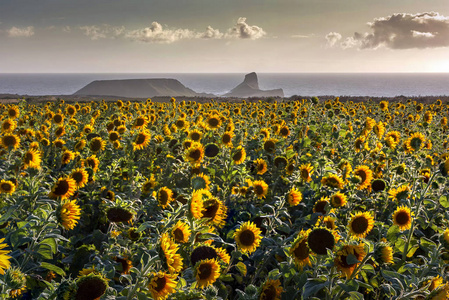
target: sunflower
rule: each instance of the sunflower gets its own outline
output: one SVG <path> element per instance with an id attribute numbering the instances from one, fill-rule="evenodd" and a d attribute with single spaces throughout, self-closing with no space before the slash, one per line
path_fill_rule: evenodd
<path id="1" fill-rule="evenodd" d="M 133 127 L 134 128 L 138 129 L 142 129 L 146 126 L 148 122 L 147 119 L 141 116 L 139 117 L 137 117 L 134 122 Z"/>
<path id="2" fill-rule="evenodd" d="M 408 184 L 397 188 L 397 189 L 392 188 L 388 193 L 389 193 L 389 199 L 390 197 L 393 201 L 397 201 L 404 200 L 410 197 L 410 188 Z"/>
<path id="3" fill-rule="evenodd" d="M 192 252 L 190 256 L 190 260 L 192 265 L 194 266 L 199 262 L 203 260 L 210 259 L 215 259 L 219 258 L 219 251 L 214 246 L 207 244 L 201 244 L 200 246 L 196 246 Z"/>
<path id="4" fill-rule="evenodd" d="M 230 256 L 225 249 L 218 247 L 214 249 L 217 251 L 218 256 L 224 263 L 229 265 L 230 261 Z"/>
<path id="5" fill-rule="evenodd" d="M 336 236 L 335 232 L 328 229 L 324 227 L 317 227 L 312 229 L 308 235 L 307 240 L 307 244 L 311 251 L 319 255 L 326 255 L 328 249 L 332 251 L 336 243 Z"/>
<path id="6" fill-rule="evenodd" d="M 381 138 L 385 132 L 385 126 L 380 120 L 374 127 L 374 129 L 373 127 L 374 132 L 378 138 L 378 139 L 382 139 Z"/>
<path id="7" fill-rule="evenodd" d="M 298 190 L 294 187 L 292 187 L 288 193 L 287 196 L 287 200 L 290 205 L 291 206 L 295 206 L 299 204 L 302 200 L 303 199 L 301 191 Z"/>
<path id="8" fill-rule="evenodd" d="M 66 133 L 65 128 L 64 126 L 59 126 L 55 131 L 55 136 L 59 138 L 60 137 L 62 136 Z"/>
<path id="9" fill-rule="evenodd" d="M 449 283 L 447 283 L 438 287 L 434 290 L 428 295 L 427 299 L 434 300 L 445 300 L 448 298 L 449 294 Z"/>
<path id="10" fill-rule="evenodd" d="M 209 145 L 208 143 L 204 149 L 204 153 L 207 157 L 212 158 L 218 155 L 220 151 L 220 148 L 214 143 L 210 143 Z"/>
<path id="11" fill-rule="evenodd" d="M 95 154 L 91 156 L 84 160 L 84 164 L 88 167 L 92 168 L 93 172 L 96 172 L 98 169 L 100 161 L 98 159 Z"/>
<path id="12" fill-rule="evenodd" d="M 71 172 L 70 177 L 74 179 L 77 188 L 81 188 L 85 186 L 87 184 L 89 175 L 88 176 L 88 172 L 83 168 L 77 168 Z"/>
<path id="13" fill-rule="evenodd" d="M 60 113 L 58 113 L 54 115 L 53 118 L 52 117 L 54 123 L 60 125 L 58 124 L 62 124 L 64 120 L 64 115 Z"/>
<path id="14" fill-rule="evenodd" d="M 335 174 L 329 174 L 322 178 L 321 183 L 323 186 L 327 186 L 335 188 L 342 189 L 344 185 L 344 183 L 343 179 L 339 176 Z"/>
<path id="15" fill-rule="evenodd" d="M 213 114 L 209 116 L 206 121 L 207 127 L 214 130 L 219 128 L 221 126 L 222 122 L 220 116 Z"/>
<path id="16" fill-rule="evenodd" d="M 306 182 L 310 182 L 312 180 L 311 176 L 313 172 L 313 167 L 310 165 L 312 164 L 304 164 L 299 167 L 300 175 L 301 179 Z"/>
<path id="17" fill-rule="evenodd" d="M 375 254 L 376 259 L 381 262 L 387 264 L 389 264 L 393 262 L 393 249 L 387 242 L 383 241 L 381 243 L 380 241 L 379 247 L 376 249 Z"/>
<path id="18" fill-rule="evenodd" d="M 194 268 L 194 274 L 196 278 L 198 287 L 203 288 L 213 284 L 217 280 L 220 275 L 220 265 L 216 259 L 206 259 L 197 263 Z"/>
<path id="19" fill-rule="evenodd" d="M 1 240 L 0 238 L 0 274 L 3 275 L 5 274 L 5 270 L 9 269 L 10 265 L 10 261 L 8 260 L 11 258 L 8 254 L 11 252 L 8 250 L 2 250 L 7 247 L 9 246 L 5 243 L 3 243 L 5 239 L 6 238 L 2 238 Z"/>
<path id="20" fill-rule="evenodd" d="M 14 119 L 19 117 L 20 112 L 17 106 L 16 105 L 12 105 L 8 107 L 8 109 L 7 113 L 9 118 Z"/>
<path id="21" fill-rule="evenodd" d="M 142 186 L 142 193 L 146 195 L 150 193 L 150 191 L 156 187 L 157 183 L 156 178 L 155 180 L 154 174 L 151 174 L 150 179 L 147 179 Z"/>
<path id="22" fill-rule="evenodd" d="M 287 138 L 290 134 L 290 130 L 288 126 L 285 125 L 281 127 L 279 131 L 279 133 L 282 137 Z"/>
<path id="23" fill-rule="evenodd" d="M 257 180 L 252 182 L 252 186 L 254 190 L 254 192 L 258 199 L 260 199 L 265 198 L 268 192 L 268 184 L 267 184 L 262 180 Z"/>
<path id="24" fill-rule="evenodd" d="M 26 289 L 26 278 L 25 273 L 21 272 L 19 268 L 14 267 L 9 269 L 8 269 L 5 274 L 3 280 L 6 285 L 10 290 L 8 295 L 12 298 L 19 297 Z"/>
<path id="25" fill-rule="evenodd" d="M 169 270 L 170 274 L 176 274 L 180 272 L 183 266 L 183 263 L 181 255 L 179 253 L 175 253 L 178 251 L 179 247 L 176 243 L 171 240 L 167 232 L 161 235 L 161 247 L 165 257 L 167 266 Z"/>
<path id="26" fill-rule="evenodd" d="M 331 205 L 336 208 L 345 206 L 347 202 L 347 196 L 340 192 L 337 192 L 331 196 L 330 201 Z"/>
<path id="27" fill-rule="evenodd" d="M 62 201 L 60 205 L 57 210 L 57 213 L 58 219 L 62 226 L 63 227 L 67 230 L 71 230 L 75 227 L 78 222 L 79 218 L 80 220 L 81 211 L 79 206 L 76 202 L 76 200 L 71 201 L 67 200 L 66 201 Z"/>
<path id="28" fill-rule="evenodd" d="M 195 166 L 200 164 L 204 157 L 205 151 L 204 147 L 203 146 L 200 142 L 192 142 L 191 146 L 186 150 L 185 159 L 190 162 L 191 165 Z"/>
<path id="29" fill-rule="evenodd" d="M 24 155 L 23 157 L 24 169 L 31 168 L 36 169 L 40 169 L 41 161 L 41 154 L 38 150 L 34 149 L 29 149 Z"/>
<path id="30" fill-rule="evenodd" d="M 359 183 L 358 189 L 361 190 L 365 189 L 370 188 L 372 179 L 373 179 L 373 174 L 369 167 L 365 165 L 361 165 L 354 169 L 354 174 L 355 176 L 359 176 L 361 179 L 361 181 Z"/>
<path id="31" fill-rule="evenodd" d="M 162 300 L 167 298 L 170 294 L 174 293 L 177 283 L 175 280 L 177 276 L 175 275 L 168 274 L 164 272 L 158 272 L 152 274 L 148 286 L 148 288 L 154 300 Z"/>
<path id="32" fill-rule="evenodd" d="M 260 295 L 258 300 L 280 300 L 283 289 L 279 280 L 279 279 L 274 280 L 270 279 L 268 279 L 262 286 Z"/>
<path id="33" fill-rule="evenodd" d="M 201 174 L 194 174 L 192 177 L 192 185 L 193 189 L 204 189 L 209 190 L 209 189 L 211 182 L 209 176 L 208 176 L 203 173 L 199 173 Z"/>
<path id="34" fill-rule="evenodd" d="M 1 132 L 6 133 L 14 131 L 17 125 L 15 121 L 11 119 L 7 119 L 2 123 L 1 128 Z"/>
<path id="35" fill-rule="evenodd" d="M 411 227 L 412 219 L 412 215 L 413 215 L 408 207 L 404 206 L 399 206 L 395 211 L 393 215 L 393 223 L 398 226 L 401 231 L 412 228 Z"/>
<path id="36" fill-rule="evenodd" d="M 76 189 L 76 183 L 74 179 L 70 177 L 65 177 L 67 178 L 59 178 L 57 182 L 54 185 L 51 191 L 48 196 L 53 199 L 60 198 L 60 200 L 63 200 L 68 198 L 74 194 Z"/>
<path id="37" fill-rule="evenodd" d="M 61 149 L 64 147 L 65 143 L 65 141 L 61 139 L 57 138 L 59 139 L 54 140 L 53 143 L 54 146 Z"/>
<path id="38" fill-rule="evenodd" d="M 240 145 L 232 155 L 232 160 L 233 160 L 235 164 L 240 164 L 244 162 L 246 158 L 246 153 L 245 148 L 244 148 L 241 146 Z"/>
<path id="39" fill-rule="evenodd" d="M 301 270 L 307 265 L 311 266 L 310 257 L 311 251 L 307 244 L 308 234 L 310 233 L 310 229 L 306 231 L 302 230 L 301 231 L 298 235 L 293 242 L 291 248 L 290 246 L 289 251 L 290 255 L 294 258 L 295 263 Z"/>
<path id="40" fill-rule="evenodd" d="M 94 272 L 87 275 L 85 275 L 77 279 L 76 283 L 77 287 L 76 295 L 75 299 L 77 300 L 86 299 L 90 299 L 94 300 L 99 299 L 105 293 L 108 286 L 108 282 L 101 273 L 96 274 Z"/>
<path id="41" fill-rule="evenodd" d="M 193 217 L 197 219 L 201 219 L 203 216 L 204 206 L 204 202 L 214 197 L 212 195 L 208 190 L 204 189 L 198 189 L 200 190 L 195 190 L 192 194 L 190 206 L 190 210 L 192 214 Z"/>
<path id="42" fill-rule="evenodd" d="M 75 143 L 74 150 L 79 152 L 83 150 L 86 145 L 86 141 L 83 139 L 79 140 L 76 144 Z"/>
<path id="43" fill-rule="evenodd" d="M 3 135 L 0 140 L 0 143 L 2 147 L 7 149 L 9 148 L 18 149 L 20 146 L 21 139 L 17 135 L 10 133 L 7 134 Z"/>
<path id="44" fill-rule="evenodd" d="M 276 148 L 276 144 L 277 140 L 273 139 L 268 139 L 264 142 L 263 147 L 263 148 L 266 152 L 270 153 L 274 153 Z"/>
<path id="45" fill-rule="evenodd" d="M 371 189 L 375 192 L 379 192 L 385 190 L 386 186 L 386 182 L 382 179 L 379 178 L 374 180 L 371 183 Z"/>
<path id="46" fill-rule="evenodd" d="M 221 142 L 226 146 L 232 148 L 233 144 L 232 143 L 232 138 L 236 135 L 232 132 L 225 132 L 221 137 Z"/>
<path id="47" fill-rule="evenodd" d="M 195 129 L 191 131 L 190 131 L 188 135 L 188 138 L 194 141 L 199 142 L 201 139 L 203 134 L 200 130 L 196 129 Z"/>
<path id="48" fill-rule="evenodd" d="M 174 199 L 172 190 L 166 187 L 161 187 L 157 193 L 157 199 L 159 203 L 159 204 L 164 210 L 168 205 L 168 204 L 172 202 Z"/>
<path id="49" fill-rule="evenodd" d="M 348 244 L 344 245 L 337 251 L 336 256 L 334 260 L 334 264 L 340 272 L 341 271 L 347 278 L 351 277 L 354 271 L 362 260 L 363 260 L 366 255 L 365 249 L 365 245 L 362 243 L 356 245 Z M 350 258 L 349 263 L 348 260 L 349 256 Z"/>
<path id="50" fill-rule="evenodd" d="M 69 150 L 66 150 L 62 153 L 61 160 L 62 165 L 66 165 L 67 164 L 75 158 L 75 153 Z"/>
<path id="51" fill-rule="evenodd" d="M 427 284 L 426 285 L 430 283 L 429 287 L 428 288 L 429 291 L 432 291 L 439 287 L 443 285 L 443 278 L 442 278 L 438 275 L 425 283 Z"/>
<path id="52" fill-rule="evenodd" d="M 361 238 L 365 238 L 369 232 L 373 229 L 374 225 L 374 217 L 368 212 L 359 212 L 355 214 L 351 214 L 351 220 L 350 220 L 348 225 L 349 229 L 349 233 L 357 237 Z"/>
<path id="53" fill-rule="evenodd" d="M 172 238 L 178 243 L 186 243 L 188 242 L 191 235 L 191 232 L 190 227 L 187 223 L 180 221 L 178 221 L 171 231 Z"/>
<path id="54" fill-rule="evenodd" d="M 255 169 L 256 170 L 258 175 L 262 175 L 267 172 L 267 164 L 265 160 L 261 158 L 259 158 L 254 161 Z"/>
<path id="55" fill-rule="evenodd" d="M 316 201 L 313 207 L 313 212 L 316 213 L 320 213 L 324 215 L 328 213 L 329 211 L 329 198 L 327 197 L 321 197 L 320 199 Z"/>
<path id="56" fill-rule="evenodd" d="M 426 140 L 425 136 L 421 133 L 419 132 L 415 132 L 417 133 L 412 134 L 405 142 L 406 151 L 409 153 L 418 151 L 419 150 L 423 147 Z"/>
<path id="57" fill-rule="evenodd" d="M 227 208 L 223 203 L 222 201 L 215 197 L 212 197 L 202 202 L 203 203 L 202 218 L 205 219 L 207 218 L 212 224 L 218 227 L 223 227 L 225 224 L 225 220 L 227 216 Z"/>
<path id="58" fill-rule="evenodd" d="M 142 130 L 144 131 L 140 131 L 135 138 L 133 143 L 133 150 L 141 150 L 145 148 L 149 145 L 151 137 L 151 135 L 148 131 Z"/>
<path id="59" fill-rule="evenodd" d="M 357 138 L 354 144 L 355 150 L 356 152 L 360 152 L 363 148 L 364 143 L 365 141 L 365 137 L 362 136 Z"/>
<path id="60" fill-rule="evenodd" d="M 253 223 L 249 221 L 244 223 L 236 230 L 234 234 L 234 238 L 237 244 L 239 249 L 244 253 L 250 254 L 254 252 L 260 244 L 262 239 L 261 230 Z"/>

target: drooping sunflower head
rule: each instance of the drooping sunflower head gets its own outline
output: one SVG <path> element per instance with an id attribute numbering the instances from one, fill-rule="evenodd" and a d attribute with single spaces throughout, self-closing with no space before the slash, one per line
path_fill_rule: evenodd
<path id="1" fill-rule="evenodd" d="M 393 262 L 393 248 L 385 241 L 381 241 L 375 251 L 375 257 L 378 262 L 381 263 L 389 264 Z"/>
<path id="2" fill-rule="evenodd" d="M 126 223 L 131 221 L 134 216 L 134 212 L 131 210 L 124 207 L 118 206 L 114 207 L 112 207 L 108 209 L 106 213 L 107 217 L 110 222 L 119 223 Z"/>
<path id="3" fill-rule="evenodd" d="M 211 144 L 207 144 L 204 149 L 205 156 L 212 158 L 216 156 L 220 153 L 220 149 L 217 144 L 213 143 L 209 143 Z"/>
<path id="4" fill-rule="evenodd" d="M 312 229 L 308 235 L 307 240 L 307 244 L 311 251 L 312 251 L 316 254 L 321 255 L 326 255 L 328 249 L 332 251 L 336 243 L 336 238 L 334 232 L 324 227 L 317 227 Z"/>
<path id="5" fill-rule="evenodd" d="M 395 211 L 393 215 L 393 221 L 394 225 L 398 225 L 400 230 L 402 231 L 408 229 L 410 229 L 412 221 L 412 214 L 410 208 L 405 206 L 399 206 Z"/>
<path id="6" fill-rule="evenodd" d="M 198 288 L 204 288 L 213 284 L 217 280 L 220 275 L 220 265 L 216 259 L 206 259 L 197 263 L 194 268 L 194 272 L 196 279 Z"/>
<path id="7" fill-rule="evenodd" d="M 274 153 L 276 148 L 276 142 L 278 142 L 274 139 L 269 139 L 264 142 L 263 147 L 264 150 L 269 153 Z"/>
<path id="8" fill-rule="evenodd" d="M 208 176 L 203 173 L 199 173 L 201 174 L 196 174 L 193 176 L 192 177 L 192 188 L 195 190 L 200 189 L 204 189 L 209 190 L 209 187 L 211 182 L 209 176 Z"/>
<path id="9" fill-rule="evenodd" d="M 410 188 L 408 184 L 399 187 L 396 189 L 392 188 L 388 193 L 389 193 L 389 197 L 394 201 L 398 201 L 406 199 L 410 197 Z"/>
<path id="10" fill-rule="evenodd" d="M 76 183 L 74 179 L 70 177 L 65 177 L 67 178 L 59 178 L 55 184 L 53 186 L 51 191 L 48 196 L 53 199 L 55 199 L 59 198 L 63 200 L 68 198 L 74 194 L 76 190 Z"/>
<path id="11" fill-rule="evenodd" d="M 234 238 L 237 244 L 240 251 L 250 254 L 254 252 L 260 244 L 262 239 L 261 230 L 253 223 L 249 221 L 244 223 L 236 230 L 234 234 Z"/>
<path id="12" fill-rule="evenodd" d="M 178 245 L 170 238 L 168 233 L 164 233 L 161 237 L 160 242 L 161 247 L 165 257 L 165 262 L 167 266 L 170 273 L 171 274 L 179 273 L 182 269 L 183 265 L 183 260 L 180 254 L 176 252 L 179 250 L 179 245 Z"/>
<path id="13" fill-rule="evenodd" d="M 106 278 L 101 274 L 90 273 L 90 274 L 81 277 L 77 279 L 76 283 L 78 288 L 77 290 L 75 300 L 89 299 L 99 299 L 105 292 L 108 287 L 108 282 Z"/>
<path id="14" fill-rule="evenodd" d="M 371 183 L 371 187 L 374 192 L 379 192 L 385 190 L 386 186 L 386 182 L 382 179 L 379 178 L 374 180 Z"/>
<path id="15" fill-rule="evenodd" d="M 365 238 L 372 229 L 373 229 L 374 225 L 374 217 L 368 212 L 359 212 L 355 214 L 350 215 L 352 216 L 348 225 L 349 231 L 350 234 L 360 238 Z"/>
<path id="16" fill-rule="evenodd" d="M 148 288 L 154 300 L 162 300 L 167 298 L 170 294 L 174 293 L 177 285 L 176 279 L 176 275 L 168 274 L 164 272 L 158 272 L 152 274 L 149 281 Z"/>
<path id="17" fill-rule="evenodd" d="M 261 292 L 259 298 L 259 300 L 280 300 L 283 289 L 279 280 L 279 279 L 274 280 L 270 279 L 267 279 L 261 288 Z"/>

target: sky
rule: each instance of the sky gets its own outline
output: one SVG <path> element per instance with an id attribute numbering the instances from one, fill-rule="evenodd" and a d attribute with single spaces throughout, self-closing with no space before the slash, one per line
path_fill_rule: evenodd
<path id="1" fill-rule="evenodd" d="M 298 73 L 321 72 L 449 72 L 449 9 L 448 0 L 379 0 L 375 1 L 359 0 L 170 0 L 0 0 L 0 73 L 204 73 L 289 72 Z"/>

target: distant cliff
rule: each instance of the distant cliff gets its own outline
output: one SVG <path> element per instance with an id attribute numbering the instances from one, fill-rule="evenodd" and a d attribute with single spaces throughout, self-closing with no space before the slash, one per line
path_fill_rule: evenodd
<path id="1" fill-rule="evenodd" d="M 170 96 L 174 97 L 179 96 L 194 97 L 215 96 L 210 94 L 198 93 L 188 88 L 176 79 L 128 79 L 124 80 L 97 80 L 90 83 L 81 89 L 74 93 L 74 95 L 99 96 L 115 96 L 133 98 L 145 98 L 159 96 Z"/>
<path id="2" fill-rule="evenodd" d="M 253 73 L 246 74 L 244 81 L 228 93 L 222 96 L 229 97 L 240 97 L 244 98 L 249 97 L 284 97 L 283 89 L 265 90 L 260 90 L 259 87 L 257 75 L 254 71 Z"/>

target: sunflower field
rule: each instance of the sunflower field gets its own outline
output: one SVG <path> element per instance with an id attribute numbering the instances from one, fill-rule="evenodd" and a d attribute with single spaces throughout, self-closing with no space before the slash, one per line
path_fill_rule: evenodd
<path id="1" fill-rule="evenodd" d="M 238 299 L 242 300 L 319 299 L 449 299 L 449 153 L 448 128 L 449 106 L 439 100 L 429 105 L 415 102 L 340 102 L 338 98 L 323 101 L 315 98 L 280 102 L 211 102 L 178 101 L 172 97 L 171 102 L 110 102 L 66 103 L 62 100 L 45 103 L 0 104 L 0 299 L 78 299 Z"/>

